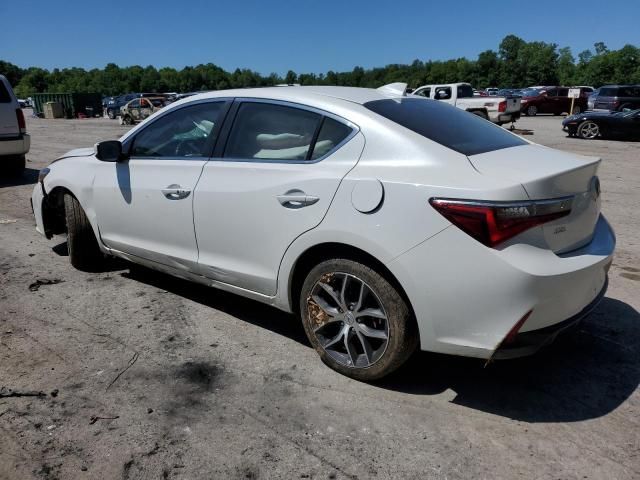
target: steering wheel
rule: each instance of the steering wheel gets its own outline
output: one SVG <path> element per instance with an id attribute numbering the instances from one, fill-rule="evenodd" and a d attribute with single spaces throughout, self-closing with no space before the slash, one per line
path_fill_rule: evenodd
<path id="1" fill-rule="evenodd" d="M 192 156 L 201 156 L 201 146 L 198 141 L 194 140 L 186 140 L 178 143 L 175 150 L 175 155 L 187 157 Z"/>

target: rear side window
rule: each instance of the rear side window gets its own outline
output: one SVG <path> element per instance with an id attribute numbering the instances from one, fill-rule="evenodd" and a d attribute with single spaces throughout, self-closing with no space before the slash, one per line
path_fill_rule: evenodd
<path id="1" fill-rule="evenodd" d="M 348 137 L 353 130 L 348 126 L 331 118 L 325 117 L 323 121 L 316 141 L 310 159 L 313 160 L 320 158 L 330 152 Z"/>
<path id="2" fill-rule="evenodd" d="M 459 85 L 457 88 L 457 94 L 458 98 L 472 98 L 473 96 L 473 88 L 469 85 Z"/>
<path id="3" fill-rule="evenodd" d="M 473 155 L 528 144 L 524 140 L 477 116 L 450 105 L 424 99 L 413 98 L 375 100 L 365 103 L 366 108 L 406 128 L 446 147 L 465 155 Z"/>
<path id="4" fill-rule="evenodd" d="M 10 103 L 12 100 L 8 90 L 3 81 L 0 80 L 0 103 Z"/>
<path id="5" fill-rule="evenodd" d="M 319 114 L 306 110 L 280 105 L 256 102 L 248 102 L 240 104 L 225 150 L 224 157 L 242 159 L 285 160 L 307 160 L 313 140 L 322 118 Z"/>

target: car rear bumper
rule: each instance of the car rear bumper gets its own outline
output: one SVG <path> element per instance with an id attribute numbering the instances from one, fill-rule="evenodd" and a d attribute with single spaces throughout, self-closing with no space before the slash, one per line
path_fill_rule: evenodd
<path id="1" fill-rule="evenodd" d="M 518 111 L 516 112 L 502 113 L 497 115 L 497 116 L 494 120 L 495 123 L 508 123 L 517 121 L 520 117 L 522 112 Z"/>
<path id="2" fill-rule="evenodd" d="M 21 155 L 28 153 L 30 146 L 30 135 L 25 133 L 18 136 L 17 137 L 5 138 L 0 137 L 0 156 Z"/>
<path id="3" fill-rule="evenodd" d="M 563 321 L 544 328 L 517 334 L 513 342 L 505 346 L 501 345 L 493 354 L 492 359 L 508 359 L 531 355 L 553 342 L 558 335 L 577 326 L 581 321 L 592 313 L 604 297 L 608 286 L 608 278 L 602 289 L 595 299 L 575 315 Z"/>
<path id="4" fill-rule="evenodd" d="M 473 239 L 456 227 L 451 226 L 422 244 L 398 257 L 387 265 L 403 287 L 410 301 L 418 323 L 422 350 L 490 359 L 503 343 L 508 334 L 525 315 L 530 314 L 519 330 L 521 334 L 551 330 L 581 314 L 603 291 L 615 246 L 615 236 L 607 221 L 600 216 L 590 243 L 572 252 L 558 255 L 549 250 L 525 244 L 514 244 L 501 250 L 488 248 Z"/>

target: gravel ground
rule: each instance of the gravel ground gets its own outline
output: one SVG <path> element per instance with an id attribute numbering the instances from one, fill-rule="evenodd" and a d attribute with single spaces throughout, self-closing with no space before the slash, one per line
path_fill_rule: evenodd
<path id="1" fill-rule="evenodd" d="M 640 314 L 640 216 L 640 142 L 571 140 L 561 131 L 559 117 L 523 118 L 517 126 L 534 131 L 530 139 L 551 147 L 602 157 L 603 210 L 617 231 L 618 247 L 611 273 L 609 293 L 595 313 L 576 330 L 533 357 L 490 365 L 474 360 L 423 353 L 416 354 L 397 374 L 375 386 L 356 382 L 323 367 L 294 317 L 250 301 L 120 263 L 101 275 L 80 273 L 69 265 L 63 236 L 48 242 L 36 233 L 28 200 L 39 169 L 64 151 L 121 135 L 127 129 L 108 119 L 72 120 L 26 119 L 33 139 L 27 170 L 21 181 L 0 180 L 0 388 L 0 479 L 274 478 L 377 478 L 500 479 L 529 478 L 580 479 L 631 479 L 640 477 Z M 9 390 L 42 395 L 5 397 Z"/>

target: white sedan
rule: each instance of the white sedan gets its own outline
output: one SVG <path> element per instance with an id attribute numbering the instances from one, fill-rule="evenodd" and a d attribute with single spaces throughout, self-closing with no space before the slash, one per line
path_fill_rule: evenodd
<path id="1" fill-rule="evenodd" d="M 566 153 L 533 144 L 483 119 L 440 102 L 405 94 L 405 84 L 395 84 L 375 90 L 337 87 L 281 87 L 210 92 L 186 98 L 158 112 L 116 141 L 104 141 L 91 148 L 71 151 L 42 171 L 32 197 L 38 231 L 48 238 L 66 232 L 71 264 L 81 270 L 98 271 L 106 256 L 113 256 L 262 302 L 300 316 L 309 339 L 324 362 L 341 373 L 362 380 L 378 379 L 398 368 L 417 349 L 489 359 L 506 358 L 532 353 L 590 312 L 604 295 L 615 243 L 614 232 L 600 212 L 599 160 Z"/>

